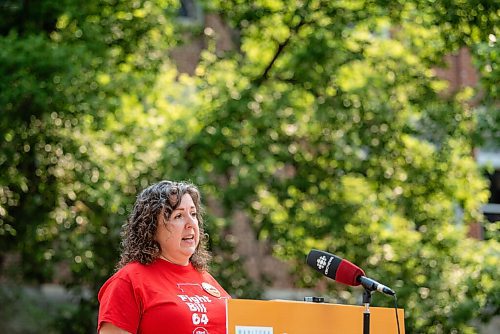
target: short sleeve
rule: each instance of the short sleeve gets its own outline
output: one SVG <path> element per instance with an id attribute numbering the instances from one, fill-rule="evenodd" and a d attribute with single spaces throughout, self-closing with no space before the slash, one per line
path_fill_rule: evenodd
<path id="1" fill-rule="evenodd" d="M 99 292 L 98 297 L 100 305 L 99 307 L 98 324 L 98 331 L 100 330 L 104 322 L 109 322 L 118 327 L 131 333 L 136 333 L 138 329 L 140 318 L 140 300 L 136 295 L 131 281 L 126 278 L 120 277 L 111 277 L 102 287 Z"/>

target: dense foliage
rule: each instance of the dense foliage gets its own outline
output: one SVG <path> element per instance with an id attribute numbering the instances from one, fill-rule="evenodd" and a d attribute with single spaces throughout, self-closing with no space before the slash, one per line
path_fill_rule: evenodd
<path id="1" fill-rule="evenodd" d="M 76 306 L 60 313 L 49 327 L 59 332 L 94 332 L 97 289 L 112 271 L 118 257 L 120 228 L 139 189 L 160 179 L 188 179 L 200 185 L 207 200 L 210 241 L 215 255 L 213 272 L 234 296 L 259 297 L 258 281 L 250 283 L 233 248 L 238 241 L 231 233 L 232 219 L 241 212 L 250 219 L 255 237 L 271 246 L 273 255 L 288 262 L 297 287 L 314 287 L 321 278 L 303 265 L 305 256 L 311 248 L 325 249 L 351 260 L 397 291 L 399 304 L 406 309 L 406 333 L 475 333 L 473 319 L 486 321 L 500 309 L 498 225 L 490 224 L 487 242 L 466 238 L 468 224 L 484 220 L 479 209 L 488 199 L 487 184 L 471 155 L 475 145 L 498 145 L 499 118 L 498 105 L 498 4 L 494 1 L 277 1 L 204 1 L 205 11 L 218 13 L 238 34 L 237 49 L 224 52 L 216 49 L 217 36 L 213 30 L 187 26 L 175 19 L 180 4 L 172 0 L 94 0 L 83 2 L 46 0 L 35 2 L 4 1 L 0 6 L 0 172 L 0 250 L 4 276 L 35 283 L 57 281 L 82 292 Z M 480 86 L 450 93 L 432 69 L 464 45 L 470 49 L 482 80 Z M 194 76 L 178 73 L 168 53 L 180 37 L 188 35 L 207 41 Z M 335 301 L 358 303 L 358 291 L 329 282 L 327 294 Z M 377 295 L 372 304 L 390 306 L 392 301 Z"/>

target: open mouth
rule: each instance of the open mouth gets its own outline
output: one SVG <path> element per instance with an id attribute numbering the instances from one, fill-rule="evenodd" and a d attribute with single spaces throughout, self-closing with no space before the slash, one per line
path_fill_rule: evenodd
<path id="1" fill-rule="evenodd" d="M 189 241 L 194 240 L 194 235 L 189 235 L 191 236 L 183 237 L 182 240 L 185 241 Z"/>

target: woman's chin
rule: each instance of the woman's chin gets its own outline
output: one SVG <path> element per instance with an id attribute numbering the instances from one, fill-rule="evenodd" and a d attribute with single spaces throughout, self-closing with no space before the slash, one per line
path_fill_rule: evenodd
<path id="1" fill-rule="evenodd" d="M 196 247 L 194 246 L 190 246 L 186 247 L 183 247 L 182 252 L 183 256 L 187 257 L 189 259 L 194 253 L 196 249 Z"/>

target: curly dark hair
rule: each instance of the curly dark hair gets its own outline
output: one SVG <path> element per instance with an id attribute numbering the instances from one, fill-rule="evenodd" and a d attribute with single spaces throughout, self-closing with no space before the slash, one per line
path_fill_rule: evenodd
<path id="1" fill-rule="evenodd" d="M 167 221 L 172 213 L 179 205 L 184 194 L 190 194 L 196 208 L 196 215 L 198 220 L 200 236 L 199 244 L 190 259 L 193 266 L 199 271 L 207 270 L 211 256 L 207 249 L 208 236 L 204 231 L 204 226 L 200 193 L 195 185 L 185 182 L 176 182 L 164 180 L 150 186 L 145 189 L 138 195 L 132 212 L 123 226 L 122 235 L 122 251 L 120 260 L 116 267 L 119 269 L 131 262 L 137 261 L 143 264 L 149 264 L 159 257 L 161 251 L 159 243 L 155 240 L 155 236 L 160 216 L 163 215 L 164 221 Z"/>

